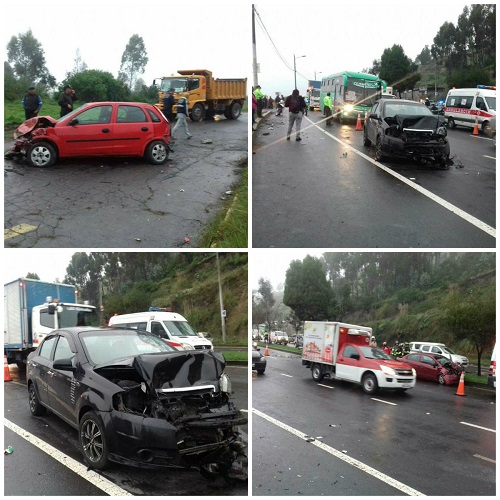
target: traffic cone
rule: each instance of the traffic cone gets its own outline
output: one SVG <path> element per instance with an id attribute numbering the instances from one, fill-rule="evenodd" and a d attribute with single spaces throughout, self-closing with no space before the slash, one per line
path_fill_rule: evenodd
<path id="1" fill-rule="evenodd" d="M 269 356 L 268 343 L 266 343 L 265 356 Z"/>
<path id="2" fill-rule="evenodd" d="M 465 377 L 465 373 L 466 372 L 462 371 L 458 387 L 456 394 L 457 395 L 461 396 L 465 396 L 465 382 L 464 384 Z"/>
<path id="3" fill-rule="evenodd" d="M 473 131 L 473 135 L 479 135 L 478 124 L 478 115 L 476 115 L 475 125 Z"/>
<path id="4" fill-rule="evenodd" d="M 362 130 L 362 126 L 361 121 L 360 114 L 358 111 L 358 114 L 356 126 L 355 130 L 357 131 L 361 131 Z"/>
<path id="5" fill-rule="evenodd" d="M 9 368 L 8 365 L 7 357 L 5 354 L 4 359 L 4 381 L 10 381 L 12 380 L 10 374 Z"/>

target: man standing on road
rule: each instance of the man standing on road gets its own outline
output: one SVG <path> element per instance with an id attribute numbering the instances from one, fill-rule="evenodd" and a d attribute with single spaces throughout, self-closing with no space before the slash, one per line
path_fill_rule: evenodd
<path id="1" fill-rule="evenodd" d="M 254 95 L 257 101 L 257 117 L 262 118 L 263 101 L 264 95 L 261 89 L 260 85 L 256 85 L 254 92 Z"/>
<path id="2" fill-rule="evenodd" d="M 162 102 L 163 104 L 163 113 L 170 123 L 174 122 L 174 117 L 172 111 L 173 106 L 175 103 L 175 99 L 173 95 L 173 89 L 169 89 L 167 93 Z"/>
<path id="3" fill-rule="evenodd" d="M 331 120 L 332 114 L 332 101 L 330 96 L 330 92 L 328 92 L 323 101 L 325 114 L 326 118 L 326 125 L 332 125 L 332 118 Z"/>
<path id="4" fill-rule="evenodd" d="M 25 111 L 25 116 L 26 120 L 38 116 L 39 111 L 42 107 L 42 101 L 41 97 L 37 94 L 34 86 L 30 86 L 27 90 L 26 94 L 22 100 L 22 104 Z"/>
<path id="5" fill-rule="evenodd" d="M 171 138 L 175 140 L 175 133 L 178 128 L 183 124 L 188 140 L 192 137 L 189 131 L 187 122 L 188 110 L 188 101 L 186 96 L 182 96 L 179 101 L 177 105 L 177 120 L 175 125 L 171 133 Z"/>
<path id="6" fill-rule="evenodd" d="M 290 137 L 294 123 L 296 128 L 296 141 L 301 141 L 300 132 L 302 119 L 306 106 L 305 102 L 303 97 L 299 95 L 298 89 L 294 89 L 291 95 L 286 98 L 285 103 L 285 107 L 289 107 L 289 124 L 287 134 L 287 140 L 290 140 Z"/>
<path id="7" fill-rule="evenodd" d="M 74 102 L 78 99 L 75 90 L 69 85 L 64 86 L 64 92 L 59 96 L 58 103 L 61 108 L 60 117 L 62 117 L 66 115 L 72 111 Z"/>
<path id="8" fill-rule="evenodd" d="M 390 355 L 391 353 L 391 349 L 387 344 L 386 342 L 383 342 L 382 346 L 382 350 L 387 354 Z"/>

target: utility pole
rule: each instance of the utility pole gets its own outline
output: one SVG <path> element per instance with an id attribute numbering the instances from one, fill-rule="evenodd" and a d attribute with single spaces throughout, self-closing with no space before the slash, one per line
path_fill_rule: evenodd
<path id="1" fill-rule="evenodd" d="M 305 55 L 296 57 L 294 53 L 294 79 L 295 85 L 294 89 L 297 89 L 296 71 L 296 59 L 301 58 L 307 57 Z"/>
<path id="2" fill-rule="evenodd" d="M 217 268 L 218 278 L 219 292 L 220 308 L 221 320 L 222 336 L 222 340 L 224 344 L 226 340 L 226 333 L 225 324 L 226 312 L 224 308 L 223 302 L 222 289 L 220 273 L 219 259 L 219 255 L 217 252 L 216 255 Z"/>
<path id="3" fill-rule="evenodd" d="M 253 58 L 253 85 L 255 88 L 258 84 L 258 67 L 256 51 L 256 47 L 255 24 L 255 7 L 253 3 L 252 5 L 252 36 Z"/>

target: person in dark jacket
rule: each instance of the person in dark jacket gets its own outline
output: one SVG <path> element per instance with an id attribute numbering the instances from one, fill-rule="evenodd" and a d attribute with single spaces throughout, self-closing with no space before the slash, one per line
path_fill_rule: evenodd
<path id="1" fill-rule="evenodd" d="M 69 113 L 73 110 L 73 106 L 74 102 L 78 99 L 75 90 L 69 85 L 64 86 L 64 92 L 59 96 L 58 103 L 61 108 L 60 117 L 62 117 Z"/>
<path id="2" fill-rule="evenodd" d="M 181 95 L 181 97 L 177 104 L 177 120 L 175 125 L 171 132 L 171 138 L 175 140 L 175 134 L 177 130 L 180 126 L 184 126 L 185 132 L 188 140 L 192 137 L 190 133 L 188 128 L 187 119 L 189 108 L 187 97 Z"/>
<path id="3" fill-rule="evenodd" d="M 163 104 L 163 113 L 171 124 L 174 120 L 174 116 L 172 110 L 173 106 L 175 103 L 175 99 L 173 93 L 173 89 L 169 89 L 167 93 L 162 102 Z"/>
<path id="4" fill-rule="evenodd" d="M 22 100 L 22 104 L 25 111 L 25 116 L 26 120 L 34 117 L 38 116 L 39 112 L 43 105 L 41 97 L 37 94 L 34 86 L 30 86 L 27 90 L 26 94 Z"/>
<path id="5" fill-rule="evenodd" d="M 287 134 L 287 140 L 290 140 L 290 136 L 295 122 L 296 141 L 301 141 L 300 133 L 302 117 L 305 111 L 306 105 L 303 96 L 299 95 L 298 89 L 294 89 L 291 95 L 286 98 L 285 103 L 285 107 L 289 107 L 289 124 Z"/>

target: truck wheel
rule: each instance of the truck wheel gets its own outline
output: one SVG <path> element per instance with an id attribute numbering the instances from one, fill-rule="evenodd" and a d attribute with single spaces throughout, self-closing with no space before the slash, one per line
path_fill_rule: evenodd
<path id="1" fill-rule="evenodd" d="M 368 373 L 363 377 L 362 382 L 363 389 L 365 393 L 369 394 L 373 394 L 377 391 L 378 387 L 378 385 L 377 380 L 375 375 L 371 373 Z"/>
<path id="2" fill-rule="evenodd" d="M 236 119 L 240 116 L 242 108 L 240 103 L 239 102 L 235 102 L 230 105 L 229 110 L 229 118 L 232 119 Z"/>
<path id="3" fill-rule="evenodd" d="M 311 369 L 312 377 L 316 382 L 320 382 L 324 377 L 324 373 L 322 368 L 321 365 L 317 364 L 313 364 L 312 368 Z"/>
<path id="4" fill-rule="evenodd" d="M 92 410 L 84 415 L 80 422 L 79 429 L 79 438 L 80 444 L 84 457 L 85 461 L 91 468 L 101 470 L 105 469 L 109 465 L 107 447 L 104 428 L 98 416 Z"/>
<path id="5" fill-rule="evenodd" d="M 190 117 L 192 121 L 197 122 L 203 119 L 205 114 L 205 110 L 203 105 L 199 103 L 196 103 L 193 107 L 190 114 Z"/>
<path id="6" fill-rule="evenodd" d="M 46 408 L 41 404 L 39 400 L 33 383 L 30 383 L 28 391 L 29 391 L 29 404 L 30 410 L 33 416 L 43 416 L 46 412 Z"/>
<path id="7" fill-rule="evenodd" d="M 35 167 L 49 167 L 53 166 L 56 161 L 57 157 L 56 151 L 52 145 L 47 142 L 36 142 L 30 146 L 27 152 L 26 158 L 30 166 Z"/>

